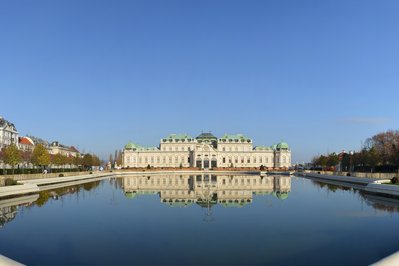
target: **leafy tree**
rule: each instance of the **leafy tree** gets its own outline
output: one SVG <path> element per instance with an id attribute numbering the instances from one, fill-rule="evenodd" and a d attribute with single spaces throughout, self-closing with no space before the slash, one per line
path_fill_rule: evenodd
<path id="1" fill-rule="evenodd" d="M 88 153 L 89 154 L 85 154 L 82 159 L 82 165 L 87 169 L 91 167 L 92 165 L 93 167 L 93 157 L 92 155 Z"/>
<path id="2" fill-rule="evenodd" d="M 93 162 L 93 166 L 100 166 L 102 163 L 99 157 L 93 154 L 92 156 Z"/>
<path id="3" fill-rule="evenodd" d="M 57 154 L 55 154 L 52 158 L 52 162 L 54 165 L 61 166 L 63 163 L 63 155 L 59 153 Z"/>
<path id="4" fill-rule="evenodd" d="M 73 165 L 73 161 L 74 157 L 72 156 L 66 156 L 65 159 L 65 164 L 70 166 Z"/>
<path id="5" fill-rule="evenodd" d="M 5 163 L 11 165 L 12 167 L 12 173 L 14 176 L 14 171 L 15 165 L 19 164 L 22 160 L 20 152 L 15 144 L 14 144 L 7 146 L 4 150 L 4 155 L 3 155 Z"/>
<path id="6" fill-rule="evenodd" d="M 35 203 L 38 207 L 42 207 L 51 197 L 50 191 L 42 191 L 40 192 L 39 193 L 39 197 L 35 202 Z"/>
<path id="7" fill-rule="evenodd" d="M 42 144 L 37 144 L 39 145 L 36 145 L 33 151 L 31 160 L 34 165 L 41 166 L 46 166 L 50 164 L 50 155 L 47 150 Z"/>
<path id="8" fill-rule="evenodd" d="M 79 167 L 78 166 L 82 165 L 82 158 L 78 155 L 76 155 L 76 156 L 72 158 L 72 162 L 75 166 Z"/>
<path id="9" fill-rule="evenodd" d="M 369 146 L 373 147 L 381 158 L 383 163 L 387 165 L 392 164 L 398 165 L 399 161 L 399 157 L 398 153 L 399 149 L 399 131 L 395 130 L 396 131 L 390 130 L 389 131 L 380 133 L 374 136 L 367 141 Z"/>
<path id="10" fill-rule="evenodd" d="M 22 151 L 21 154 L 22 161 L 26 163 L 31 163 L 32 153 L 32 151 Z"/>
<path id="11" fill-rule="evenodd" d="M 339 162 L 339 157 L 335 152 L 330 154 L 327 157 L 327 158 L 326 162 L 327 166 L 331 167 L 335 167 Z"/>
<path id="12" fill-rule="evenodd" d="M 370 166 L 371 170 L 371 172 L 373 172 L 375 167 L 381 162 L 381 158 L 379 157 L 377 152 L 376 152 L 375 148 L 372 148 L 368 150 L 366 160 L 366 164 Z"/>

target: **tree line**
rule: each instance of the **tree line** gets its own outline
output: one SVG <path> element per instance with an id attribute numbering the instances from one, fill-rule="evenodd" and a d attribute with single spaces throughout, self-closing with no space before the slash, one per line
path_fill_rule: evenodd
<path id="1" fill-rule="evenodd" d="M 115 164 L 119 166 L 123 165 L 122 164 L 122 151 L 120 150 L 115 150 L 115 153 L 113 157 L 112 152 L 109 156 L 109 161 L 111 165 L 111 167 L 115 167 Z"/>
<path id="2" fill-rule="evenodd" d="M 389 172 L 398 171 L 399 167 L 399 130 L 390 130 L 385 132 L 379 133 L 366 140 L 361 150 L 347 153 L 346 151 L 339 154 L 333 153 L 317 156 L 312 159 L 312 162 L 315 168 L 318 168 L 330 170 L 336 170 L 336 167 L 340 165 L 341 171 L 381 172 Z"/>
<path id="3" fill-rule="evenodd" d="M 95 155 L 91 154 L 85 154 L 83 157 L 79 156 L 67 156 L 59 153 L 54 155 L 50 154 L 46 148 L 46 147 L 41 144 L 36 145 L 33 151 L 23 151 L 19 150 L 15 143 L 4 148 L 0 152 L 0 161 L 4 162 L 12 167 L 12 173 L 14 174 L 15 167 L 22 163 L 28 163 L 40 168 L 44 168 L 48 166 L 53 165 L 60 167 L 71 166 L 82 167 L 87 170 L 93 166 L 98 166 L 103 165 L 99 157 Z"/>

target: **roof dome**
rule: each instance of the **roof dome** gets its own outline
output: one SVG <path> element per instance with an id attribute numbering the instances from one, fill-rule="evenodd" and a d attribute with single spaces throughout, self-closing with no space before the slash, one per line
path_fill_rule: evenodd
<path id="1" fill-rule="evenodd" d="M 276 148 L 279 150 L 284 149 L 282 150 L 287 150 L 289 149 L 289 145 L 285 142 L 284 141 L 280 142 L 279 144 L 277 144 Z"/>
<path id="2" fill-rule="evenodd" d="M 217 136 L 216 138 L 212 133 L 208 132 L 210 133 L 202 133 L 198 136 L 196 137 L 197 141 L 198 139 L 203 140 L 217 140 Z"/>
<path id="3" fill-rule="evenodd" d="M 126 144 L 124 148 L 127 149 L 135 149 L 139 148 L 139 145 L 134 144 L 133 142 L 128 142 L 130 143 Z"/>
<path id="4" fill-rule="evenodd" d="M 125 198 L 126 197 L 130 199 L 132 199 L 136 197 L 137 195 L 137 193 L 135 192 L 126 192 L 125 194 Z"/>
<path id="5" fill-rule="evenodd" d="M 281 200 L 284 200 L 288 198 L 288 193 L 286 192 L 277 192 L 276 195 L 277 198 Z"/>

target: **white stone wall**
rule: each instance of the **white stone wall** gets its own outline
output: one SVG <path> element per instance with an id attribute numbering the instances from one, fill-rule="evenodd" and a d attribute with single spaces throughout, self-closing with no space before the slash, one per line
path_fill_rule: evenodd
<path id="1" fill-rule="evenodd" d="M 209 161 L 209 168 L 213 159 L 217 161 L 217 167 L 229 167 L 233 164 L 233 167 L 259 167 L 262 165 L 266 167 L 287 168 L 291 166 L 291 151 L 287 150 L 278 151 L 270 150 L 255 150 L 252 143 L 232 142 L 223 143 L 219 141 L 216 149 L 210 143 L 199 143 L 195 140 L 188 142 L 188 140 L 182 141 L 169 140 L 165 141 L 161 140 L 160 148 L 155 150 L 147 150 L 143 149 L 131 150 L 124 150 L 122 167 L 146 167 L 149 165 L 152 167 L 197 167 L 197 161 L 201 162 L 202 167 L 204 167 L 204 161 Z"/>
<path id="2" fill-rule="evenodd" d="M 274 167 L 274 151 L 259 151 L 253 150 L 249 152 L 220 152 L 218 156 L 218 167 L 230 167 L 232 163 L 234 167 L 259 167 L 262 165 L 266 167 Z"/>
<path id="3" fill-rule="evenodd" d="M 173 152 L 163 151 L 133 151 L 125 150 L 123 154 L 123 167 L 146 167 L 149 165 L 153 167 L 181 167 L 195 167 L 196 160 L 207 160 L 212 161 L 212 157 L 217 159 L 217 167 L 229 167 L 233 164 L 233 167 L 259 167 L 262 165 L 266 167 L 291 167 L 291 152 L 276 152 L 276 158 L 273 151 L 261 151 L 239 152 L 220 152 L 214 151 L 204 152 L 195 150 L 194 152 L 186 151 L 177 151 Z"/>
<path id="4" fill-rule="evenodd" d="M 292 152 L 283 150 L 284 151 L 276 151 L 275 154 L 275 167 L 278 168 L 287 168 L 291 166 L 291 153 Z"/>
<path id="5" fill-rule="evenodd" d="M 177 151 L 173 152 L 163 151 L 133 151 L 125 150 L 123 154 L 123 167 L 146 167 L 149 165 L 153 167 L 180 167 L 181 164 L 183 168 L 184 167 L 190 167 L 190 163 L 187 161 L 190 156 L 190 151 Z"/>

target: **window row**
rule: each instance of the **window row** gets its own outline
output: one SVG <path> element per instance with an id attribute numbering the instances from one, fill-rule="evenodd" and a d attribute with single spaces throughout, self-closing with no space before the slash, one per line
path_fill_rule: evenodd
<path id="1" fill-rule="evenodd" d="M 269 163 L 273 162 L 273 159 L 268 157 L 233 157 L 235 158 L 229 157 L 227 158 L 225 157 L 222 158 L 222 163 L 243 163 L 248 163 L 248 164 L 252 163 L 256 164 L 257 163 Z"/>
<path id="2" fill-rule="evenodd" d="M 166 147 L 164 146 L 160 149 L 163 151 L 188 151 L 193 150 L 193 147 L 185 146 L 170 147 Z"/>
<path id="3" fill-rule="evenodd" d="M 190 163 L 190 158 L 188 157 L 179 157 L 177 156 L 173 157 L 169 156 L 155 157 L 138 157 L 138 159 L 134 156 L 132 156 L 134 157 L 126 156 L 126 162 L 127 164 L 134 163 L 143 163 L 147 164 L 152 163 L 150 164 L 158 163 L 158 164 L 162 162 L 163 163 Z"/>
<path id="4" fill-rule="evenodd" d="M 232 146 L 228 147 L 222 147 L 221 150 L 224 151 L 251 151 L 252 149 L 252 147 L 244 146 L 245 147 L 241 146 L 230 147 Z"/>

